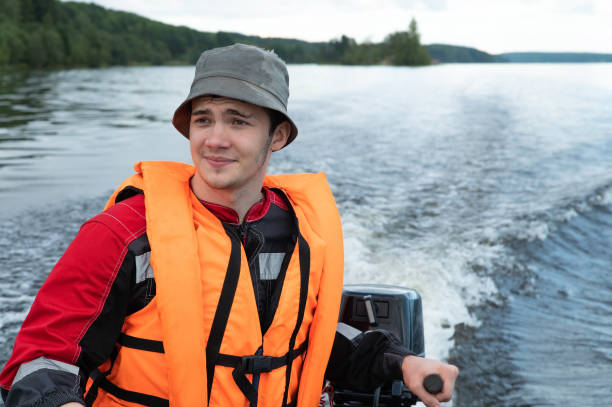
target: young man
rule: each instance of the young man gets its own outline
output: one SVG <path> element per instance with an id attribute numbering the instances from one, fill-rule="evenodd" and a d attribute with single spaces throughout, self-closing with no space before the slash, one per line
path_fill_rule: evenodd
<path id="1" fill-rule="evenodd" d="M 190 94 L 174 115 L 173 124 L 189 141 L 194 166 L 168 162 L 143 162 L 136 165 L 137 174 L 125 181 L 112 196 L 104 212 L 85 223 L 42 287 L 17 338 L 13 353 L 0 378 L 0 384 L 7 407 L 18 406 L 142 405 L 149 406 L 313 406 L 318 404 L 324 377 L 359 389 L 373 388 L 385 380 L 403 378 L 408 387 L 430 407 L 450 399 L 457 374 L 456 367 L 413 356 L 385 331 L 372 331 L 349 338 L 342 328 L 335 334 L 342 287 L 343 255 L 340 219 L 331 192 L 323 174 L 266 175 L 270 155 L 295 139 L 298 130 L 287 114 L 288 76 L 285 65 L 274 53 L 240 44 L 204 52 L 198 61 Z M 437 372 L 444 381 L 443 391 L 435 396 L 423 391 L 423 377 Z"/>

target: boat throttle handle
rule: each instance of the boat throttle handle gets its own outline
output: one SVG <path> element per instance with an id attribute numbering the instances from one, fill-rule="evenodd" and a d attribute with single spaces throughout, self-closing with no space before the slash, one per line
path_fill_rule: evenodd
<path id="1" fill-rule="evenodd" d="M 443 382 L 441 378 L 438 374 L 431 374 L 427 376 L 423 381 L 423 385 L 427 392 L 431 394 L 436 394 L 441 392 L 443 388 Z"/>

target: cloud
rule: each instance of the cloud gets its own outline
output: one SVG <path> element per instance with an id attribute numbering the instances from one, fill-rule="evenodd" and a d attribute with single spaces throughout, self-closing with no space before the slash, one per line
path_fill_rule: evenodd
<path id="1" fill-rule="evenodd" d="M 189 16 L 194 17 L 199 16 L 203 18 L 220 17 L 225 19 L 238 18 L 264 19 L 277 17 L 290 16 L 295 17 L 304 13 L 321 13 L 332 14 L 339 17 L 345 14 L 366 13 L 382 9 L 389 10 L 420 10 L 441 11 L 447 8 L 447 0 L 337 0 L 333 1 L 325 0 L 311 0 L 307 2 L 300 0 L 287 0 L 280 2 L 276 0 L 237 0 L 211 3 L 198 0 L 176 0 L 172 2 L 152 2 L 148 0 L 76 0 L 80 1 L 91 1 L 109 8 L 129 11 L 148 16 L 156 16 L 160 18 L 164 16 Z"/>
<path id="2" fill-rule="evenodd" d="M 82 0 L 92 1 L 110 8 L 134 12 L 150 18 L 177 25 L 185 25 L 201 31 L 229 31 L 271 37 L 296 38 L 311 41 L 327 41 L 345 34 L 359 41 L 365 40 L 380 41 L 390 32 L 407 29 L 411 17 L 416 18 L 423 43 L 441 42 L 476 47 L 489 52 L 499 52 L 521 50 L 575 50 L 611 52 L 612 46 L 609 40 L 612 36 L 612 0 L 313 0 L 306 2 L 295 0 L 278 1 L 274 0 L 228 0 L 212 3 L 199 0 L 175 0 L 171 2 L 156 2 L 148 0 Z"/>
<path id="3" fill-rule="evenodd" d="M 582 4 L 578 4 L 573 8 L 572 12 L 574 13 L 583 14 L 594 14 L 595 12 L 595 5 L 593 1 L 584 1 L 580 3 Z"/>
<path id="4" fill-rule="evenodd" d="M 393 3 L 400 8 L 404 9 L 413 10 L 419 10 L 442 11 L 447 8 L 447 0 L 392 0 L 392 4 Z"/>

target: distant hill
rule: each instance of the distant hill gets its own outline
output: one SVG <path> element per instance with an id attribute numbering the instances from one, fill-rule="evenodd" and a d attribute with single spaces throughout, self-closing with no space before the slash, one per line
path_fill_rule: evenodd
<path id="1" fill-rule="evenodd" d="M 582 63 L 605 62 L 612 62 L 612 54 L 596 53 L 577 53 L 537 52 L 514 52 L 510 53 L 505 53 L 498 55 L 501 57 L 512 63 Z"/>
<path id="2" fill-rule="evenodd" d="M 444 44 L 433 44 L 425 46 L 434 62 L 443 63 L 482 63 L 507 62 L 504 58 L 481 51 L 474 48 Z"/>
<path id="3" fill-rule="evenodd" d="M 567 52 L 563 53 L 553 52 L 516 52 L 497 54 L 490 54 L 471 47 L 459 46 L 444 44 L 431 44 L 425 46 L 431 56 L 433 63 L 501 63 L 505 62 L 512 63 L 582 63 L 605 62 L 612 62 L 612 54 L 596 53 L 571 53 Z"/>

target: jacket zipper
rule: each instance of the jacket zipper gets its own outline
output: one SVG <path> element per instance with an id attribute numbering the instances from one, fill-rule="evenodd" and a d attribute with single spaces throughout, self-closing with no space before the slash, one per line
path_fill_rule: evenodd
<path id="1" fill-rule="evenodd" d="M 246 243 L 247 231 L 247 227 L 246 223 L 243 223 L 238 226 L 238 228 L 239 236 L 244 248 L 246 249 Z"/>

